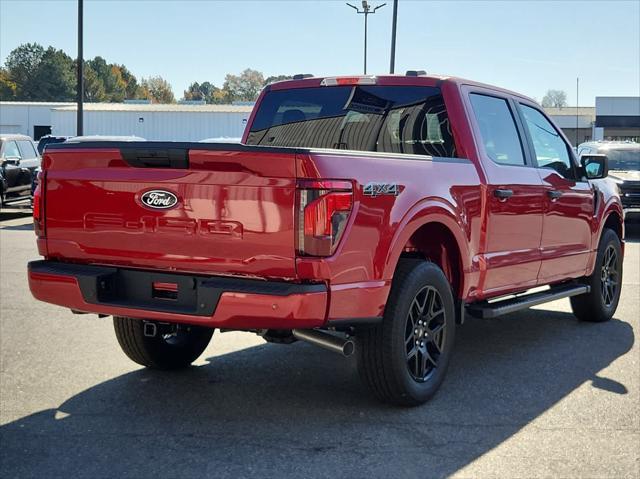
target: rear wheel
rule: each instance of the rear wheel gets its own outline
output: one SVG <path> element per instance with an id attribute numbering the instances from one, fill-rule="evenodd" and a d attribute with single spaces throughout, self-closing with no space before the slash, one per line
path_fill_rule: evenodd
<path id="1" fill-rule="evenodd" d="M 358 333 L 358 366 L 361 377 L 378 398 L 391 403 L 406 406 L 414 406 L 424 403 L 433 396 L 443 381 L 453 346 L 455 330 L 455 310 L 451 288 L 442 270 L 432 263 L 413 260 L 403 260 L 397 269 L 382 324 Z"/>
<path id="2" fill-rule="evenodd" d="M 187 325 L 172 325 L 167 329 L 161 329 L 153 336 L 147 336 L 144 332 L 145 321 L 131 318 L 114 316 L 113 320 L 116 336 L 122 349 L 129 358 L 135 362 L 144 366 L 156 369 L 174 369 L 187 367 L 203 353 L 209 343 L 214 329 Z"/>
<path id="3" fill-rule="evenodd" d="M 614 230 L 606 229 L 603 233 L 598 248 L 595 267 L 592 275 L 587 278 L 587 283 L 590 287 L 590 292 L 571 298 L 572 311 L 580 321 L 601 322 L 611 319 L 616 310 L 620 297 L 622 282 L 622 254 L 620 241 Z"/>

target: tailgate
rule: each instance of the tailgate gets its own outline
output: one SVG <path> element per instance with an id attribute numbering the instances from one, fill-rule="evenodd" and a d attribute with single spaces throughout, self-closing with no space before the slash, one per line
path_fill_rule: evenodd
<path id="1" fill-rule="evenodd" d="M 294 219 L 295 181 L 295 150 L 288 150 L 228 144 L 183 144 L 146 142 L 95 146 L 81 144 L 48 149 L 44 161 L 46 174 L 45 207 L 46 240 L 49 257 L 82 262 L 216 274 L 237 274 L 281 278 L 295 278 Z"/>

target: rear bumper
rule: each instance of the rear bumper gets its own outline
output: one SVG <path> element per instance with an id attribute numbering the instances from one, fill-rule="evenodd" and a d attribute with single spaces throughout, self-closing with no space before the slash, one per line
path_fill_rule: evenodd
<path id="1" fill-rule="evenodd" d="M 327 287 L 323 284 L 302 284 L 246 279 L 211 277 L 134 270 L 121 268 L 71 264 L 52 261 L 33 261 L 28 264 L 28 273 L 30 290 L 36 299 L 82 312 L 133 317 L 143 319 L 198 324 L 217 328 L 240 329 L 283 329 L 320 327 L 325 324 L 328 298 Z M 171 299 L 155 296 L 154 284 L 171 284 L 176 286 L 176 297 Z"/>

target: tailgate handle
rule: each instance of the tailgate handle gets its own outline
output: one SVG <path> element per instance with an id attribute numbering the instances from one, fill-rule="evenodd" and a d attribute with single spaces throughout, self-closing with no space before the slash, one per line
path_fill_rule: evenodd
<path id="1" fill-rule="evenodd" d="M 186 169 L 189 167 L 188 156 L 188 150 L 175 148 L 165 149 L 158 149 L 122 148 L 121 153 L 122 157 L 130 166 L 142 168 L 146 167 L 153 168 L 163 168 Z"/>

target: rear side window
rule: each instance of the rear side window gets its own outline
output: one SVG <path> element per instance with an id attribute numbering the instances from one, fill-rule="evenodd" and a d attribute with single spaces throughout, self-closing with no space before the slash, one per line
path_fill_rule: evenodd
<path id="1" fill-rule="evenodd" d="M 399 153 L 451 157 L 457 156 L 444 102 L 439 88 L 432 87 L 346 86 L 294 89 L 268 92 L 263 98 L 253 122 L 246 143 L 254 145 L 290 147 L 322 148 Z"/>
<path id="2" fill-rule="evenodd" d="M 32 159 L 37 158 L 37 154 L 31 142 L 27 140 L 18 140 L 17 142 L 21 151 L 23 159 Z"/>
<path id="3" fill-rule="evenodd" d="M 478 94 L 471 94 L 470 97 L 475 117 L 480 130 L 486 154 L 495 162 L 500 164 L 521 166 L 525 164 L 522 146 L 512 113 L 506 100 L 500 98 Z"/>
<path id="4" fill-rule="evenodd" d="M 546 119 L 542 113 L 535 109 L 526 105 L 521 104 L 521 110 L 533 144 L 535 151 L 538 167 L 552 169 L 565 178 L 574 178 L 572 163 L 569 153 L 569 148 L 559 133 L 551 123 Z"/>

